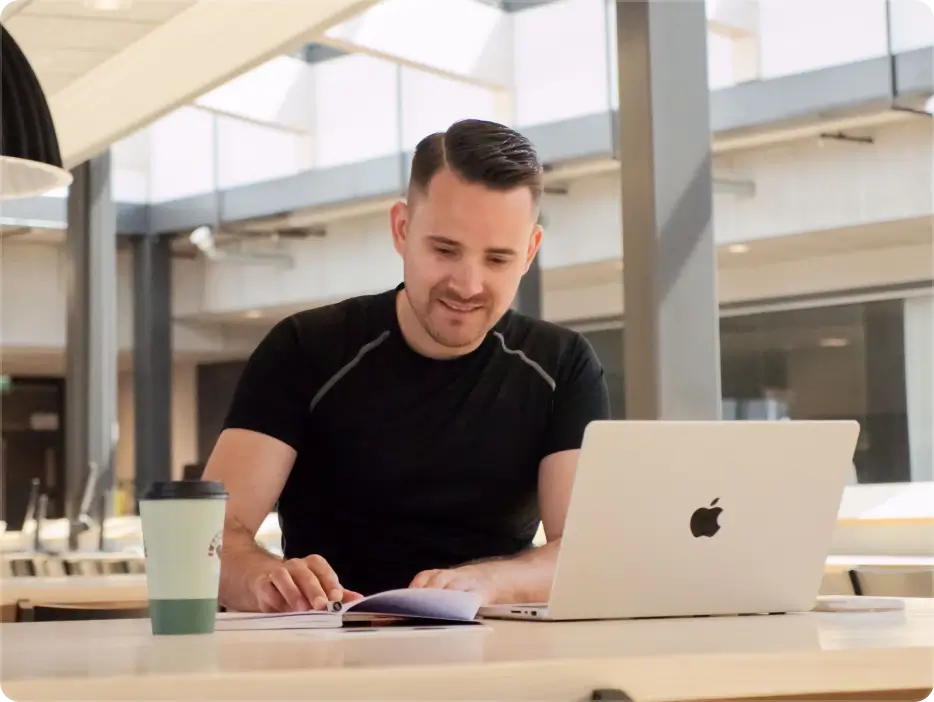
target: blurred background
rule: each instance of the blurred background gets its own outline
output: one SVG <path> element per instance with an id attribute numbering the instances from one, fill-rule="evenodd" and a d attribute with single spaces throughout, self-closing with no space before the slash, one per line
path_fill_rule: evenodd
<path id="1" fill-rule="evenodd" d="M 165 474 L 197 476 L 212 448 L 245 359 L 274 322 L 295 311 L 395 286 L 402 273 L 388 230 L 388 207 L 402 193 L 413 148 L 420 139 L 465 117 L 492 119 L 516 127 L 533 140 L 548 168 L 543 214 L 546 236 L 520 307 L 586 333 L 608 373 L 615 417 L 627 417 L 619 121 L 617 6 L 613 0 L 396 0 L 232 3 L 185 0 L 16 0 L 1 17 L 33 65 L 55 116 L 64 159 L 76 176 L 71 188 L 1 204 L 0 338 L 3 488 L 0 516 L 13 531 L 23 524 L 34 478 L 48 496 L 47 517 L 61 517 L 82 492 L 89 458 L 115 470 L 114 514 L 131 514 L 141 481 Z M 931 103 L 934 87 L 934 12 L 923 0 L 707 0 L 706 50 L 712 163 L 723 410 L 724 419 L 856 419 L 863 426 L 853 479 L 863 484 L 934 481 L 932 449 L 934 337 L 934 198 Z"/>

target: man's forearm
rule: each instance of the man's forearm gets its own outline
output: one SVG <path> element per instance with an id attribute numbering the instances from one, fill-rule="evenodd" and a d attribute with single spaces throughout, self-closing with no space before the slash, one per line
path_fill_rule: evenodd
<path id="1" fill-rule="evenodd" d="M 539 603 L 548 601 L 552 585 L 554 570 L 561 541 L 559 537 L 542 546 L 530 549 L 512 557 L 490 560 L 466 566 L 464 568 L 473 568 L 492 581 L 496 592 L 495 601 L 489 604 Z"/>
<path id="2" fill-rule="evenodd" d="M 232 610 L 241 611 L 259 611 L 259 605 L 255 595 L 252 581 L 266 569 L 281 563 L 281 559 L 260 546 L 248 529 L 235 521 L 227 521 L 224 530 L 224 539 L 221 555 L 221 567 L 219 597 L 220 604 Z"/>

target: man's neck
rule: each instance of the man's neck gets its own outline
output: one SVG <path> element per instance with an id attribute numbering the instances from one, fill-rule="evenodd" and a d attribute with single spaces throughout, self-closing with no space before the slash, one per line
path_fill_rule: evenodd
<path id="1" fill-rule="evenodd" d="M 448 360 L 469 354 L 481 345 L 483 339 L 482 337 L 475 343 L 468 347 L 454 349 L 442 345 L 435 341 L 423 327 L 417 318 L 406 293 L 404 289 L 398 291 L 396 295 L 396 314 L 402 335 L 407 344 L 416 352 L 425 357 L 438 360 Z"/>

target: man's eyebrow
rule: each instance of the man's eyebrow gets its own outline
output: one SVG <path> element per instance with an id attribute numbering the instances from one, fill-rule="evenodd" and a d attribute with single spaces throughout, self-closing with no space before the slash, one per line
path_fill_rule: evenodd
<path id="1" fill-rule="evenodd" d="M 434 243 L 449 246 L 455 247 L 459 247 L 461 245 L 455 241 L 442 236 L 435 235 L 431 235 L 427 237 L 427 238 Z"/>
<path id="2" fill-rule="evenodd" d="M 460 243 L 454 240 L 438 235 L 431 235 L 426 238 L 433 243 L 457 248 L 461 247 Z M 509 248 L 489 248 L 484 251 L 489 255 L 510 256 L 517 256 L 518 254 L 516 250 Z"/>

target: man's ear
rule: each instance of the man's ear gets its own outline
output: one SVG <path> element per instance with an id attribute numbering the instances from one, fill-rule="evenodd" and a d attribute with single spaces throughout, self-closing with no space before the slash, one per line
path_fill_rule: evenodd
<path id="1" fill-rule="evenodd" d="M 525 273 L 529 270 L 533 261 L 539 250 L 543 236 L 543 229 L 540 224 L 536 224 L 533 229 L 528 248 L 525 265 Z"/>
<path id="2" fill-rule="evenodd" d="M 404 250 L 407 233 L 409 217 L 409 208 L 407 204 L 404 200 L 400 200 L 393 205 L 390 211 L 390 221 L 394 247 L 397 252 L 402 255 Z"/>

